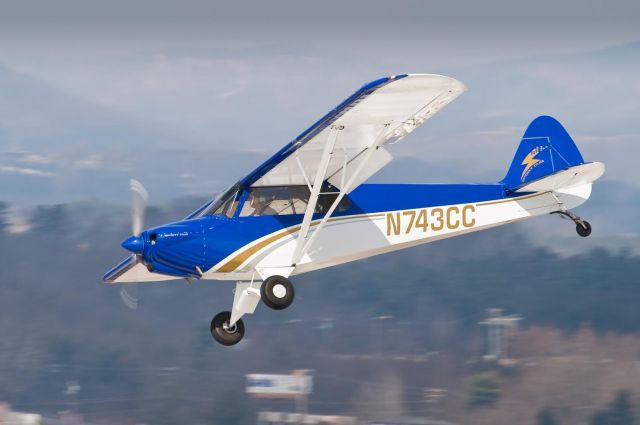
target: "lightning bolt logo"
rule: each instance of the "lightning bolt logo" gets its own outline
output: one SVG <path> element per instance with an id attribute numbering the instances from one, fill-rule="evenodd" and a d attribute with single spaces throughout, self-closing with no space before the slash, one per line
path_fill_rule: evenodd
<path id="1" fill-rule="evenodd" d="M 524 169 L 521 176 L 521 182 L 523 182 L 533 167 L 534 167 L 543 162 L 543 160 L 535 158 L 542 149 L 540 147 L 536 147 L 525 157 L 521 164 L 522 165 L 526 165 Z"/>

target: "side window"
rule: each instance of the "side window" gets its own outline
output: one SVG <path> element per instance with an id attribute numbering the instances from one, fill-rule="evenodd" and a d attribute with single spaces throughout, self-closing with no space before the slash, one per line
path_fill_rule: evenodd
<path id="1" fill-rule="evenodd" d="M 281 187 L 264 187 L 252 189 L 242 207 L 240 217 L 253 216 L 304 214 L 310 197 L 310 192 L 307 186 L 283 186 Z M 326 213 L 334 202 L 338 195 L 338 193 L 320 194 L 315 210 L 316 213 Z M 337 207 L 336 212 L 342 212 L 348 210 L 352 205 L 346 196 L 345 196 Z"/>
<path id="2" fill-rule="evenodd" d="M 240 216 L 290 215 L 295 214 L 303 214 L 307 205 L 309 196 L 309 192 L 307 186 L 284 186 L 282 187 L 270 187 L 256 188 L 252 189 L 243 205 Z"/>
<path id="3" fill-rule="evenodd" d="M 338 196 L 338 193 L 332 193 L 320 195 L 315 209 L 315 213 L 326 213 L 331 207 Z M 349 210 L 351 207 L 351 203 L 346 195 L 341 199 L 341 200 L 334 212 L 343 212 Z"/>

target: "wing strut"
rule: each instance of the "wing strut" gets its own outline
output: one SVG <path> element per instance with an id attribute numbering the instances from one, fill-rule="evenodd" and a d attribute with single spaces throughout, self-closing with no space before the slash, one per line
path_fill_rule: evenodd
<path id="1" fill-rule="evenodd" d="M 309 200 L 305 212 L 294 251 L 292 263 L 296 264 L 303 255 L 303 247 L 308 236 L 311 222 L 322 186 L 326 176 L 328 167 L 333 153 L 333 149 L 339 132 L 345 126 L 332 125 L 329 134 L 327 142 L 323 151 L 321 161 L 312 186 Z"/>
<path id="2" fill-rule="evenodd" d="M 301 235 L 298 239 L 293 258 L 292 265 L 297 264 L 303 256 L 307 253 L 315 238 L 321 231 L 325 224 L 331 216 L 345 195 L 349 192 L 351 187 L 367 164 L 374 152 L 378 149 L 386 134 L 387 123 L 371 147 L 365 148 L 363 160 L 358 165 L 348 180 L 346 184 L 343 184 L 338 195 L 331 206 L 318 225 L 311 237 L 307 239 L 311 219 L 309 218 L 303 238 L 301 230 Z M 310 210 L 311 198 L 305 213 L 305 221 L 309 211 L 311 211 L 310 217 L 312 216 L 319 193 L 319 188 L 313 203 L 313 208 Z M 342 179 L 345 180 L 346 176 L 346 163 L 341 171 L 343 172 Z M 318 172 L 314 186 L 314 190 L 318 184 Z M 326 165 L 323 172 L 326 173 Z M 323 183 L 320 180 L 320 185 Z M 323 155 L 323 162 L 325 158 Z"/>

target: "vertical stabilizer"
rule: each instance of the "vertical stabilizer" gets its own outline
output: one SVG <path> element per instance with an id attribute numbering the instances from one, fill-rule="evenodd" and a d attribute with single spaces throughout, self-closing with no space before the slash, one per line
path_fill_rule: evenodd
<path id="1" fill-rule="evenodd" d="M 540 116 L 531 122 L 524 135 L 516 152 L 515 156 L 506 176 L 501 182 L 510 190 L 515 190 L 531 182 L 562 170 L 585 163 L 582 156 L 572 139 L 562 125 L 555 119 L 549 116 Z"/>

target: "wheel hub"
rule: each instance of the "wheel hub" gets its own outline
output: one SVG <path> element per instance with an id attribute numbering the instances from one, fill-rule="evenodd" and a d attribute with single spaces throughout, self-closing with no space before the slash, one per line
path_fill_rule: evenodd
<path id="1" fill-rule="evenodd" d="M 286 288 L 284 285 L 280 284 L 276 284 L 273 288 L 273 294 L 278 298 L 283 298 L 286 296 L 287 292 Z"/>
<path id="2" fill-rule="evenodd" d="M 222 326 L 222 327 L 226 333 L 232 334 L 236 332 L 237 331 L 237 327 L 236 324 L 235 324 L 231 326 L 229 325 L 229 321 L 225 321 Z"/>

